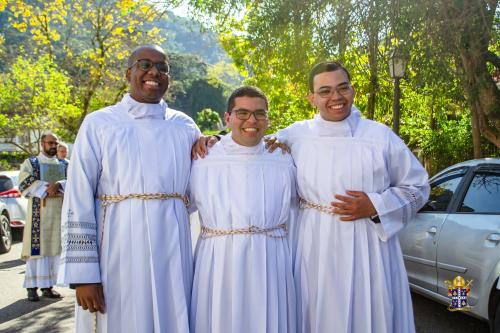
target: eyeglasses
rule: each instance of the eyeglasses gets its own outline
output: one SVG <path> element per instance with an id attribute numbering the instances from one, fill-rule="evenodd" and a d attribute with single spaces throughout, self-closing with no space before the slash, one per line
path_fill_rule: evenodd
<path id="1" fill-rule="evenodd" d="M 247 120 L 252 116 L 250 115 L 254 115 L 255 119 L 258 120 L 264 120 L 268 119 L 268 114 L 266 110 L 261 110 L 251 111 L 244 109 L 239 109 L 229 112 L 229 113 L 233 112 L 236 114 L 236 118 L 240 119 L 241 120 Z"/>
<path id="2" fill-rule="evenodd" d="M 170 68 L 167 62 L 156 62 L 156 63 L 148 59 L 138 59 L 128 68 L 130 69 L 137 64 L 137 66 L 140 70 L 145 71 L 145 72 L 150 70 L 153 66 L 157 69 L 159 73 L 164 74 L 164 75 L 169 74 L 170 70 Z"/>
<path id="3" fill-rule="evenodd" d="M 45 141 L 43 142 L 49 145 L 56 145 L 59 143 L 56 141 Z"/>
<path id="4" fill-rule="evenodd" d="M 322 98 L 326 98 L 330 97 L 336 92 L 341 95 L 345 96 L 349 95 L 352 91 L 352 87 L 351 85 L 346 83 L 341 85 L 334 88 L 330 87 L 323 87 L 319 89 L 319 90 L 314 93 L 316 93 Z"/>

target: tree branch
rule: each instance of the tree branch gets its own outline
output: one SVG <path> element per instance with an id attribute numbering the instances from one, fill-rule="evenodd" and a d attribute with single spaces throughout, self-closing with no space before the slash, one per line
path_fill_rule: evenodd
<path id="1" fill-rule="evenodd" d="M 498 56 L 493 52 L 489 50 L 488 50 L 485 56 L 487 62 L 489 62 L 494 65 L 497 69 L 500 69 L 500 57 Z"/>

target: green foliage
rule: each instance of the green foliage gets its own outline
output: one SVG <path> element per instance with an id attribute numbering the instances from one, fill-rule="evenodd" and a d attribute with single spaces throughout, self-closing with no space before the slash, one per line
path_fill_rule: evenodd
<path id="1" fill-rule="evenodd" d="M 24 152 L 0 152 L 0 171 L 1 171 L 19 170 L 21 163 L 31 155 Z"/>
<path id="2" fill-rule="evenodd" d="M 34 62 L 19 56 L 8 73 L 0 75 L 0 125 L 0 136 L 27 152 L 34 154 L 38 152 L 37 140 L 42 130 L 53 130 L 57 132 L 65 132 L 58 127 L 58 120 L 68 117 L 73 117 L 78 111 L 76 107 L 70 103 L 69 99 L 71 90 L 68 77 L 65 73 L 61 72 L 48 56 L 43 56 Z M 26 142 L 16 143 L 15 136 L 26 137 Z"/>
<path id="3" fill-rule="evenodd" d="M 206 108 L 202 110 L 197 114 L 196 122 L 199 127 L 201 131 L 214 131 L 218 129 L 222 124 L 221 120 L 217 112 L 214 111 L 208 108 Z"/>
<path id="4" fill-rule="evenodd" d="M 312 64 L 331 59 L 341 60 L 349 70 L 356 93 L 355 104 L 365 115 L 392 127 L 393 81 L 388 72 L 388 61 L 395 46 L 409 59 L 406 77 L 402 80 L 401 123 L 400 135 L 420 157 L 430 171 L 440 169 L 454 162 L 472 158 L 471 113 L 464 89 L 464 69 L 458 65 L 462 59 L 457 52 L 460 48 L 454 39 L 466 40 L 473 35 L 464 36 L 460 31 L 470 31 L 461 21 L 469 20 L 469 15 L 476 15 L 474 20 L 482 17 L 476 9 L 487 2 L 483 0 L 469 2 L 462 0 L 444 2 L 403 0 L 397 3 L 389 1 L 304 1 L 267 0 L 252 2 L 245 0 L 193 0 L 189 3 L 201 13 L 208 13 L 212 18 L 212 23 L 221 33 L 221 43 L 231 56 L 240 73 L 246 78 L 245 83 L 259 86 L 270 98 L 271 133 L 295 121 L 311 117 L 314 112 L 307 102 L 307 76 Z M 445 17 L 447 6 L 457 6 L 474 2 L 473 11 L 460 11 L 456 17 Z M 477 34 L 489 39 L 483 32 L 490 29 L 493 35 L 490 50 L 498 53 L 499 30 L 487 27 Z M 447 36 L 441 35 L 439 27 L 452 18 L 459 29 L 452 31 L 447 27 Z M 489 16 L 499 1 L 488 1 Z"/>
<path id="5" fill-rule="evenodd" d="M 210 108 L 220 114 L 224 113 L 227 93 L 234 88 L 229 84 L 225 84 L 216 77 L 208 74 L 208 65 L 197 56 L 193 55 L 179 54 L 174 54 L 170 55 L 172 82 L 167 95 L 167 101 L 172 108 L 181 110 L 193 118 L 196 118 L 197 113 L 206 108 Z"/>

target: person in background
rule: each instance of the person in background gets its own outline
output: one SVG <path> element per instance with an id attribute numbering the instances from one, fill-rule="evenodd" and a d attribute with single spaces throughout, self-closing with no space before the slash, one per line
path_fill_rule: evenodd
<path id="1" fill-rule="evenodd" d="M 41 151 L 38 156 L 31 156 L 23 162 L 20 168 L 19 181 L 19 190 L 28 200 L 28 207 L 27 220 L 24 230 L 23 238 L 22 259 L 26 261 L 25 279 L 23 286 L 27 291 L 29 301 L 39 301 L 38 288 L 42 290 L 42 296 L 49 298 L 61 298 L 60 294 L 52 289 L 57 281 L 57 276 L 61 246 L 61 212 L 66 174 L 66 164 L 58 160 L 56 156 L 58 141 L 57 135 L 51 133 L 46 133 L 41 136 Z"/>

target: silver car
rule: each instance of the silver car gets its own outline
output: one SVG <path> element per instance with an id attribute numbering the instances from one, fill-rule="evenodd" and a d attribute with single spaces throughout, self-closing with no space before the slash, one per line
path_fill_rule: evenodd
<path id="1" fill-rule="evenodd" d="M 493 332 L 500 332 L 500 292 L 499 288 L 500 262 L 500 158 L 472 160 L 454 165 L 442 171 L 430 179 L 431 191 L 429 200 L 413 220 L 409 222 L 399 235 L 411 289 L 416 292 L 444 304 L 450 304 L 447 281 L 453 281 L 457 275 L 472 283 L 467 298 L 471 310 L 466 313 L 482 319 L 488 320 Z"/>
<path id="2" fill-rule="evenodd" d="M 7 204 L 10 214 L 10 223 L 12 228 L 23 228 L 26 222 L 28 200 L 21 196 L 21 194 L 18 188 L 19 182 L 19 171 L 0 171 L 0 198 Z"/>
<path id="3" fill-rule="evenodd" d="M 12 236 L 9 218 L 9 214 L 7 206 L 4 201 L 0 200 L 0 254 L 10 251 L 12 243 Z"/>

